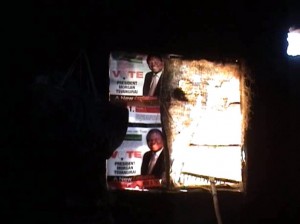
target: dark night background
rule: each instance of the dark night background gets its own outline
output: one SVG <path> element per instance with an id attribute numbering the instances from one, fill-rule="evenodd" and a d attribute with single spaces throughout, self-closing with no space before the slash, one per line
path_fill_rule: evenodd
<path id="1" fill-rule="evenodd" d="M 35 77 L 40 74 L 65 74 L 80 51 L 84 48 L 89 58 L 100 98 L 104 103 L 108 98 L 108 61 L 109 51 L 122 50 L 146 53 L 153 51 L 164 53 L 182 54 L 188 57 L 202 58 L 216 61 L 237 59 L 245 61 L 252 80 L 253 99 L 250 126 L 246 137 L 248 181 L 246 194 L 225 192 L 219 192 L 219 202 L 223 223 L 299 223 L 299 158 L 300 91 L 298 85 L 300 81 L 300 57 L 292 58 L 286 55 L 287 43 L 286 39 L 289 26 L 300 26 L 299 3 L 288 1 L 280 3 L 273 1 L 236 1 L 219 3 L 215 2 L 135 1 L 104 1 L 88 0 L 81 2 L 61 0 L 57 1 L 44 0 L 35 2 L 11 3 L 4 12 L 3 55 L 8 69 L 2 77 L 2 125 L 2 146 L 3 157 L 6 162 L 3 169 L 5 178 L 2 184 L 6 190 L 2 209 L 12 223 L 27 220 L 32 223 L 61 223 L 61 216 L 66 216 L 65 223 L 98 223 L 87 218 L 92 212 L 86 207 L 59 208 L 53 198 L 59 198 L 60 189 L 51 180 L 60 180 L 55 177 L 65 166 L 69 166 L 68 152 L 58 151 L 53 155 L 37 143 L 32 143 L 32 122 L 30 118 L 35 102 L 29 90 Z M 116 223 L 216 223 L 211 195 L 204 192 L 172 193 L 115 192 L 111 193 L 113 214 Z M 47 155 L 52 155 L 50 163 Z M 57 162 L 60 166 L 52 168 Z M 87 217 L 85 221 L 80 221 L 83 217 Z M 67 181 L 59 184 L 68 185 Z M 42 131 L 38 136 L 44 136 Z"/>

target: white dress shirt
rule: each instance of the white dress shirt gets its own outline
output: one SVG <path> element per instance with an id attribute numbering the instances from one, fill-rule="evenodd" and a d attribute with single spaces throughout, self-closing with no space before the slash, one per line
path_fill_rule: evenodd
<path id="1" fill-rule="evenodd" d="M 151 173 L 154 167 L 159 156 L 163 150 L 163 148 L 161 149 L 160 150 L 156 152 L 152 152 L 152 154 L 151 158 L 149 162 L 148 169 L 148 174 L 152 174 Z"/>
<path id="2" fill-rule="evenodd" d="M 153 74 L 152 79 L 150 86 L 150 90 L 149 91 L 148 96 L 153 96 L 159 80 L 163 71 L 159 72 L 155 74 Z"/>

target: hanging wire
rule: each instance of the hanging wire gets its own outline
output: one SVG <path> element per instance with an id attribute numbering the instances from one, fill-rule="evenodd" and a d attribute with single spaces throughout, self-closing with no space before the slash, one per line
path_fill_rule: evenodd
<path id="1" fill-rule="evenodd" d="M 59 86 L 60 87 L 62 88 L 67 80 L 73 73 L 75 69 L 77 62 L 81 56 L 81 54 L 80 52 L 73 62 L 68 71 L 62 80 L 60 81 Z"/>
<path id="2" fill-rule="evenodd" d="M 98 97 L 98 95 L 94 80 L 94 77 L 93 77 L 91 68 L 89 60 L 85 51 L 83 49 L 83 53 L 87 66 L 89 78 L 91 85 L 92 89 L 95 99 L 95 100 L 99 100 Z"/>
<path id="3" fill-rule="evenodd" d="M 209 179 L 211 186 L 211 191 L 213 199 L 214 206 L 216 218 L 217 218 L 217 222 L 218 224 L 222 224 L 221 214 L 220 213 L 218 201 L 217 194 L 217 192 L 215 184 L 215 179 L 211 177 Z"/>
<path id="4" fill-rule="evenodd" d="M 82 57 L 84 57 L 85 63 L 86 63 L 88 72 L 87 87 L 89 87 L 89 83 L 90 83 L 92 90 L 92 92 L 96 101 L 100 100 L 98 96 L 98 94 L 95 83 L 91 68 L 89 60 L 86 52 L 84 51 L 86 50 L 81 50 L 73 62 L 66 74 L 63 78 L 58 85 L 59 88 L 63 88 L 63 87 L 68 79 L 69 79 L 74 72 L 75 69 L 79 59 L 79 64 L 80 62 L 79 67 L 80 71 L 79 72 L 80 78 L 79 76 L 80 82 L 80 88 L 81 86 L 81 81 L 83 80 L 82 73 Z"/>

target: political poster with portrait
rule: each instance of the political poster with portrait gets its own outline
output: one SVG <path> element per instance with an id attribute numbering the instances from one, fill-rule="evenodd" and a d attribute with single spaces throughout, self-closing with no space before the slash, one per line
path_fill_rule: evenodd
<path id="1" fill-rule="evenodd" d="M 161 187 L 161 176 L 146 172 L 145 170 L 150 163 L 149 152 L 152 152 L 151 146 L 147 142 L 147 136 L 150 138 L 162 138 L 160 109 L 158 98 L 159 81 L 163 71 L 163 58 L 156 55 L 151 55 L 121 52 L 111 52 L 109 62 L 109 78 L 110 82 L 109 91 L 109 98 L 110 102 L 124 105 L 128 108 L 129 114 L 129 125 L 126 136 L 120 147 L 115 150 L 111 157 L 107 161 L 107 182 L 109 189 L 147 189 Z M 158 170 L 162 171 L 161 164 L 165 164 L 160 161 L 163 156 L 163 152 L 156 161 L 156 164 L 153 172 L 157 174 Z M 156 132 L 148 136 L 151 130 L 159 130 L 161 136 L 156 136 Z M 145 155 L 147 165 L 142 163 Z M 161 143 L 160 148 L 163 148 L 163 143 Z"/>
<path id="2" fill-rule="evenodd" d="M 161 178 L 156 178 L 155 176 L 142 173 L 142 168 L 143 158 L 145 154 L 150 151 L 149 146 L 148 148 L 146 137 L 150 130 L 161 130 L 161 127 L 128 127 L 127 133 L 125 138 L 121 146 L 116 149 L 112 155 L 107 161 L 107 180 L 108 188 L 112 190 L 119 189 L 129 189 L 142 190 L 161 186 Z"/>
<path id="3" fill-rule="evenodd" d="M 159 55 L 151 55 L 131 53 L 121 52 L 113 52 L 110 54 L 109 67 L 109 81 L 110 79 L 109 93 L 110 101 L 116 103 L 120 102 L 127 105 L 129 112 L 129 123 L 158 124 L 160 123 L 160 109 L 158 99 L 160 82 L 164 67 L 163 58 Z"/>
<path id="4" fill-rule="evenodd" d="M 137 54 L 131 54 L 123 52 L 112 52 L 110 55 L 109 66 L 110 89 L 109 87 L 110 94 L 110 101 L 119 100 L 127 100 L 129 101 L 134 100 L 135 96 L 143 96 L 143 90 L 144 76 L 149 70 L 146 60 L 147 55 Z"/>

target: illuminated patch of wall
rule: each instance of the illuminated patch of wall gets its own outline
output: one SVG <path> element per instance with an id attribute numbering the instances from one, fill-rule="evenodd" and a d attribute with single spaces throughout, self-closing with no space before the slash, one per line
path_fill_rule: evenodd
<path id="1" fill-rule="evenodd" d="M 163 126 L 168 137 L 168 147 L 170 155 L 170 178 L 175 187 L 196 187 L 209 185 L 209 179 L 214 178 L 218 185 L 223 185 L 235 187 L 239 189 L 243 182 L 242 175 L 243 163 L 245 163 L 243 154 L 244 134 L 247 127 L 250 102 L 250 92 L 245 83 L 246 78 L 245 69 L 237 63 L 227 64 L 221 64 L 210 62 L 205 60 L 191 61 L 186 61 L 178 59 L 173 59 L 168 65 L 169 71 L 169 75 L 165 82 L 164 91 L 162 95 L 163 103 L 162 116 Z"/>

